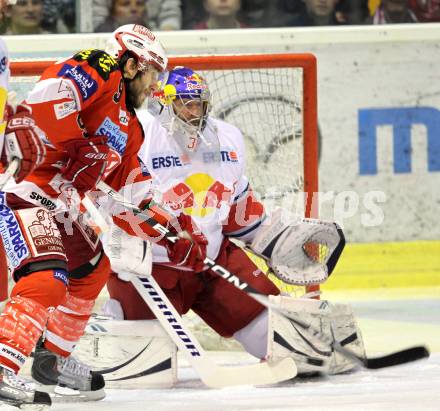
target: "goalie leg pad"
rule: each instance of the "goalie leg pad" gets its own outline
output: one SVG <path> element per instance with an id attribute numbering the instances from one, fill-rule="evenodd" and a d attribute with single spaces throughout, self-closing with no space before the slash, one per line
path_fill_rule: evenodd
<path id="1" fill-rule="evenodd" d="M 330 321 L 333 335 L 335 340 L 340 343 L 341 346 L 348 349 L 361 358 L 366 358 L 365 348 L 363 342 L 361 332 L 358 326 L 352 309 L 349 305 L 343 304 L 331 304 L 330 307 L 329 316 L 327 321 Z M 329 371 L 330 374 L 337 374 L 350 371 L 356 368 L 357 364 L 352 361 L 341 354 L 335 351 L 332 356 Z"/>
<path id="2" fill-rule="evenodd" d="M 305 329 L 295 324 L 287 318 L 280 315 L 273 310 L 269 308 L 268 347 L 268 358 L 271 360 L 277 360 L 287 357 L 292 357 L 297 365 L 299 375 L 316 374 L 314 373 L 327 374 L 329 370 L 329 365 L 332 354 L 332 348 L 320 339 L 312 335 Z M 308 323 L 315 327 L 316 319 L 304 310 L 304 303 L 310 300 L 297 300 L 290 297 L 282 296 L 270 296 L 271 300 L 278 305 L 291 311 L 293 315 L 298 316 L 304 323 Z M 295 302 L 302 301 L 299 305 Z M 330 326 L 329 328 L 327 332 L 330 332 Z"/>
<path id="3" fill-rule="evenodd" d="M 177 383 L 177 348 L 157 320 L 120 321 L 97 318 L 89 322 L 85 332 L 74 352 L 80 360 L 93 365 L 93 369 L 104 376 L 107 388 L 130 389 L 159 388 L 169 388 Z"/>
<path id="4" fill-rule="evenodd" d="M 352 370 L 357 367 L 356 363 L 332 349 L 332 342 L 337 341 L 345 348 L 350 350 L 359 357 L 365 357 L 365 351 L 360 331 L 356 323 L 351 307 L 344 304 L 332 304 L 325 300 L 297 299 L 283 296 L 271 297 L 272 300 L 282 307 L 288 309 L 291 314 L 310 327 L 309 331 L 299 326 L 293 326 L 297 331 L 319 347 L 322 351 L 327 353 L 324 359 L 327 365 L 321 370 L 314 370 L 301 365 L 302 356 L 294 356 L 300 374 L 315 371 L 325 372 L 329 374 L 338 374 Z M 282 331 L 290 321 L 270 310 L 269 335 L 274 332 L 280 335 L 268 344 L 268 355 L 278 357 L 285 352 L 285 344 L 281 338 L 286 339 L 285 335 L 293 335 L 294 339 L 295 334 L 289 334 L 289 329 Z M 316 330 L 320 333 L 312 338 L 314 333 L 310 330 Z M 292 343 L 293 348 L 299 349 Z"/>

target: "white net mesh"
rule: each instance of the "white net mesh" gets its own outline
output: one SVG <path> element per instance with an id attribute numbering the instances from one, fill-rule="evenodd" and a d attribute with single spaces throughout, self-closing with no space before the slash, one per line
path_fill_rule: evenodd
<path id="1" fill-rule="evenodd" d="M 284 69 L 274 69 L 242 70 L 225 70 L 203 72 L 208 82 L 213 98 L 213 115 L 233 124 L 239 128 L 245 137 L 248 164 L 246 171 L 254 189 L 264 198 L 281 198 L 287 194 L 303 190 L 303 172 L 302 93 L 302 70 L 298 68 Z"/>

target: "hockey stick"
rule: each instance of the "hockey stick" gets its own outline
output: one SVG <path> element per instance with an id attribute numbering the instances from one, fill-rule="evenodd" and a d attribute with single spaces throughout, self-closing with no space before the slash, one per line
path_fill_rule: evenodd
<path id="1" fill-rule="evenodd" d="M 277 306 L 269 301 L 268 297 L 262 295 L 225 268 L 215 263 L 215 261 L 207 257 L 204 262 L 211 270 L 253 298 L 267 308 L 271 308 L 275 310 L 281 315 L 285 317 L 323 341 L 333 346 L 333 349 L 345 357 L 354 361 L 364 368 L 371 369 L 377 369 L 406 363 L 429 357 L 429 352 L 425 346 L 418 346 L 399 351 L 383 356 L 369 359 L 360 357 L 338 343 L 331 342 L 326 339 L 319 330 L 313 329 L 304 323 L 299 319 L 288 311 Z M 172 234 L 167 228 L 162 225 L 153 218 L 128 201 L 120 194 L 103 182 L 99 182 L 97 188 L 104 192 L 119 204 L 131 210 L 133 214 L 140 217 L 155 230 L 162 235 L 169 241 L 174 243 L 178 240 L 177 236 Z"/>
<path id="2" fill-rule="evenodd" d="M 7 183 L 14 175 L 16 173 L 20 166 L 20 159 L 16 158 L 14 158 L 9 164 L 4 173 L 0 175 L 0 191 L 2 190 Z"/>
<path id="3" fill-rule="evenodd" d="M 297 373 L 296 365 L 292 359 L 285 362 L 286 358 L 276 362 L 264 362 L 255 364 L 230 367 L 220 366 L 212 362 L 191 331 L 187 328 L 182 319 L 153 277 L 139 277 L 133 274 L 130 280 L 140 295 L 150 308 L 181 352 L 185 354 L 191 365 L 197 372 L 202 381 L 210 388 L 220 388 L 239 385 L 259 385 L 272 384 L 294 378 Z"/>

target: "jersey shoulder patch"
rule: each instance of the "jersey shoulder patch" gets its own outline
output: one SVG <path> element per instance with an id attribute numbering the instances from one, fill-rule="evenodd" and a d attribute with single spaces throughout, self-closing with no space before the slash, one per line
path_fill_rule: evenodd
<path id="1" fill-rule="evenodd" d="M 87 61 L 88 64 L 95 69 L 98 74 L 106 81 L 108 80 L 110 75 L 112 71 L 118 70 L 118 64 L 116 60 L 111 56 L 104 51 L 96 49 L 88 49 L 80 52 L 74 55 L 73 59 L 78 62 Z"/>

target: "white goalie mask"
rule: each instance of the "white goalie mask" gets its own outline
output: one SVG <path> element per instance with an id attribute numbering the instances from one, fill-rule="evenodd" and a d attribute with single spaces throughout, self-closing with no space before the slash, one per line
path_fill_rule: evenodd
<path id="1" fill-rule="evenodd" d="M 163 74 L 159 81 L 159 90 L 156 94 L 163 107 L 162 120 L 162 124 L 173 137 L 183 151 L 189 154 L 202 150 L 219 150 L 217 131 L 209 124 L 208 117 L 211 106 L 211 98 L 209 89 L 204 78 L 189 68 L 181 67 L 177 67 L 172 70 Z"/>

